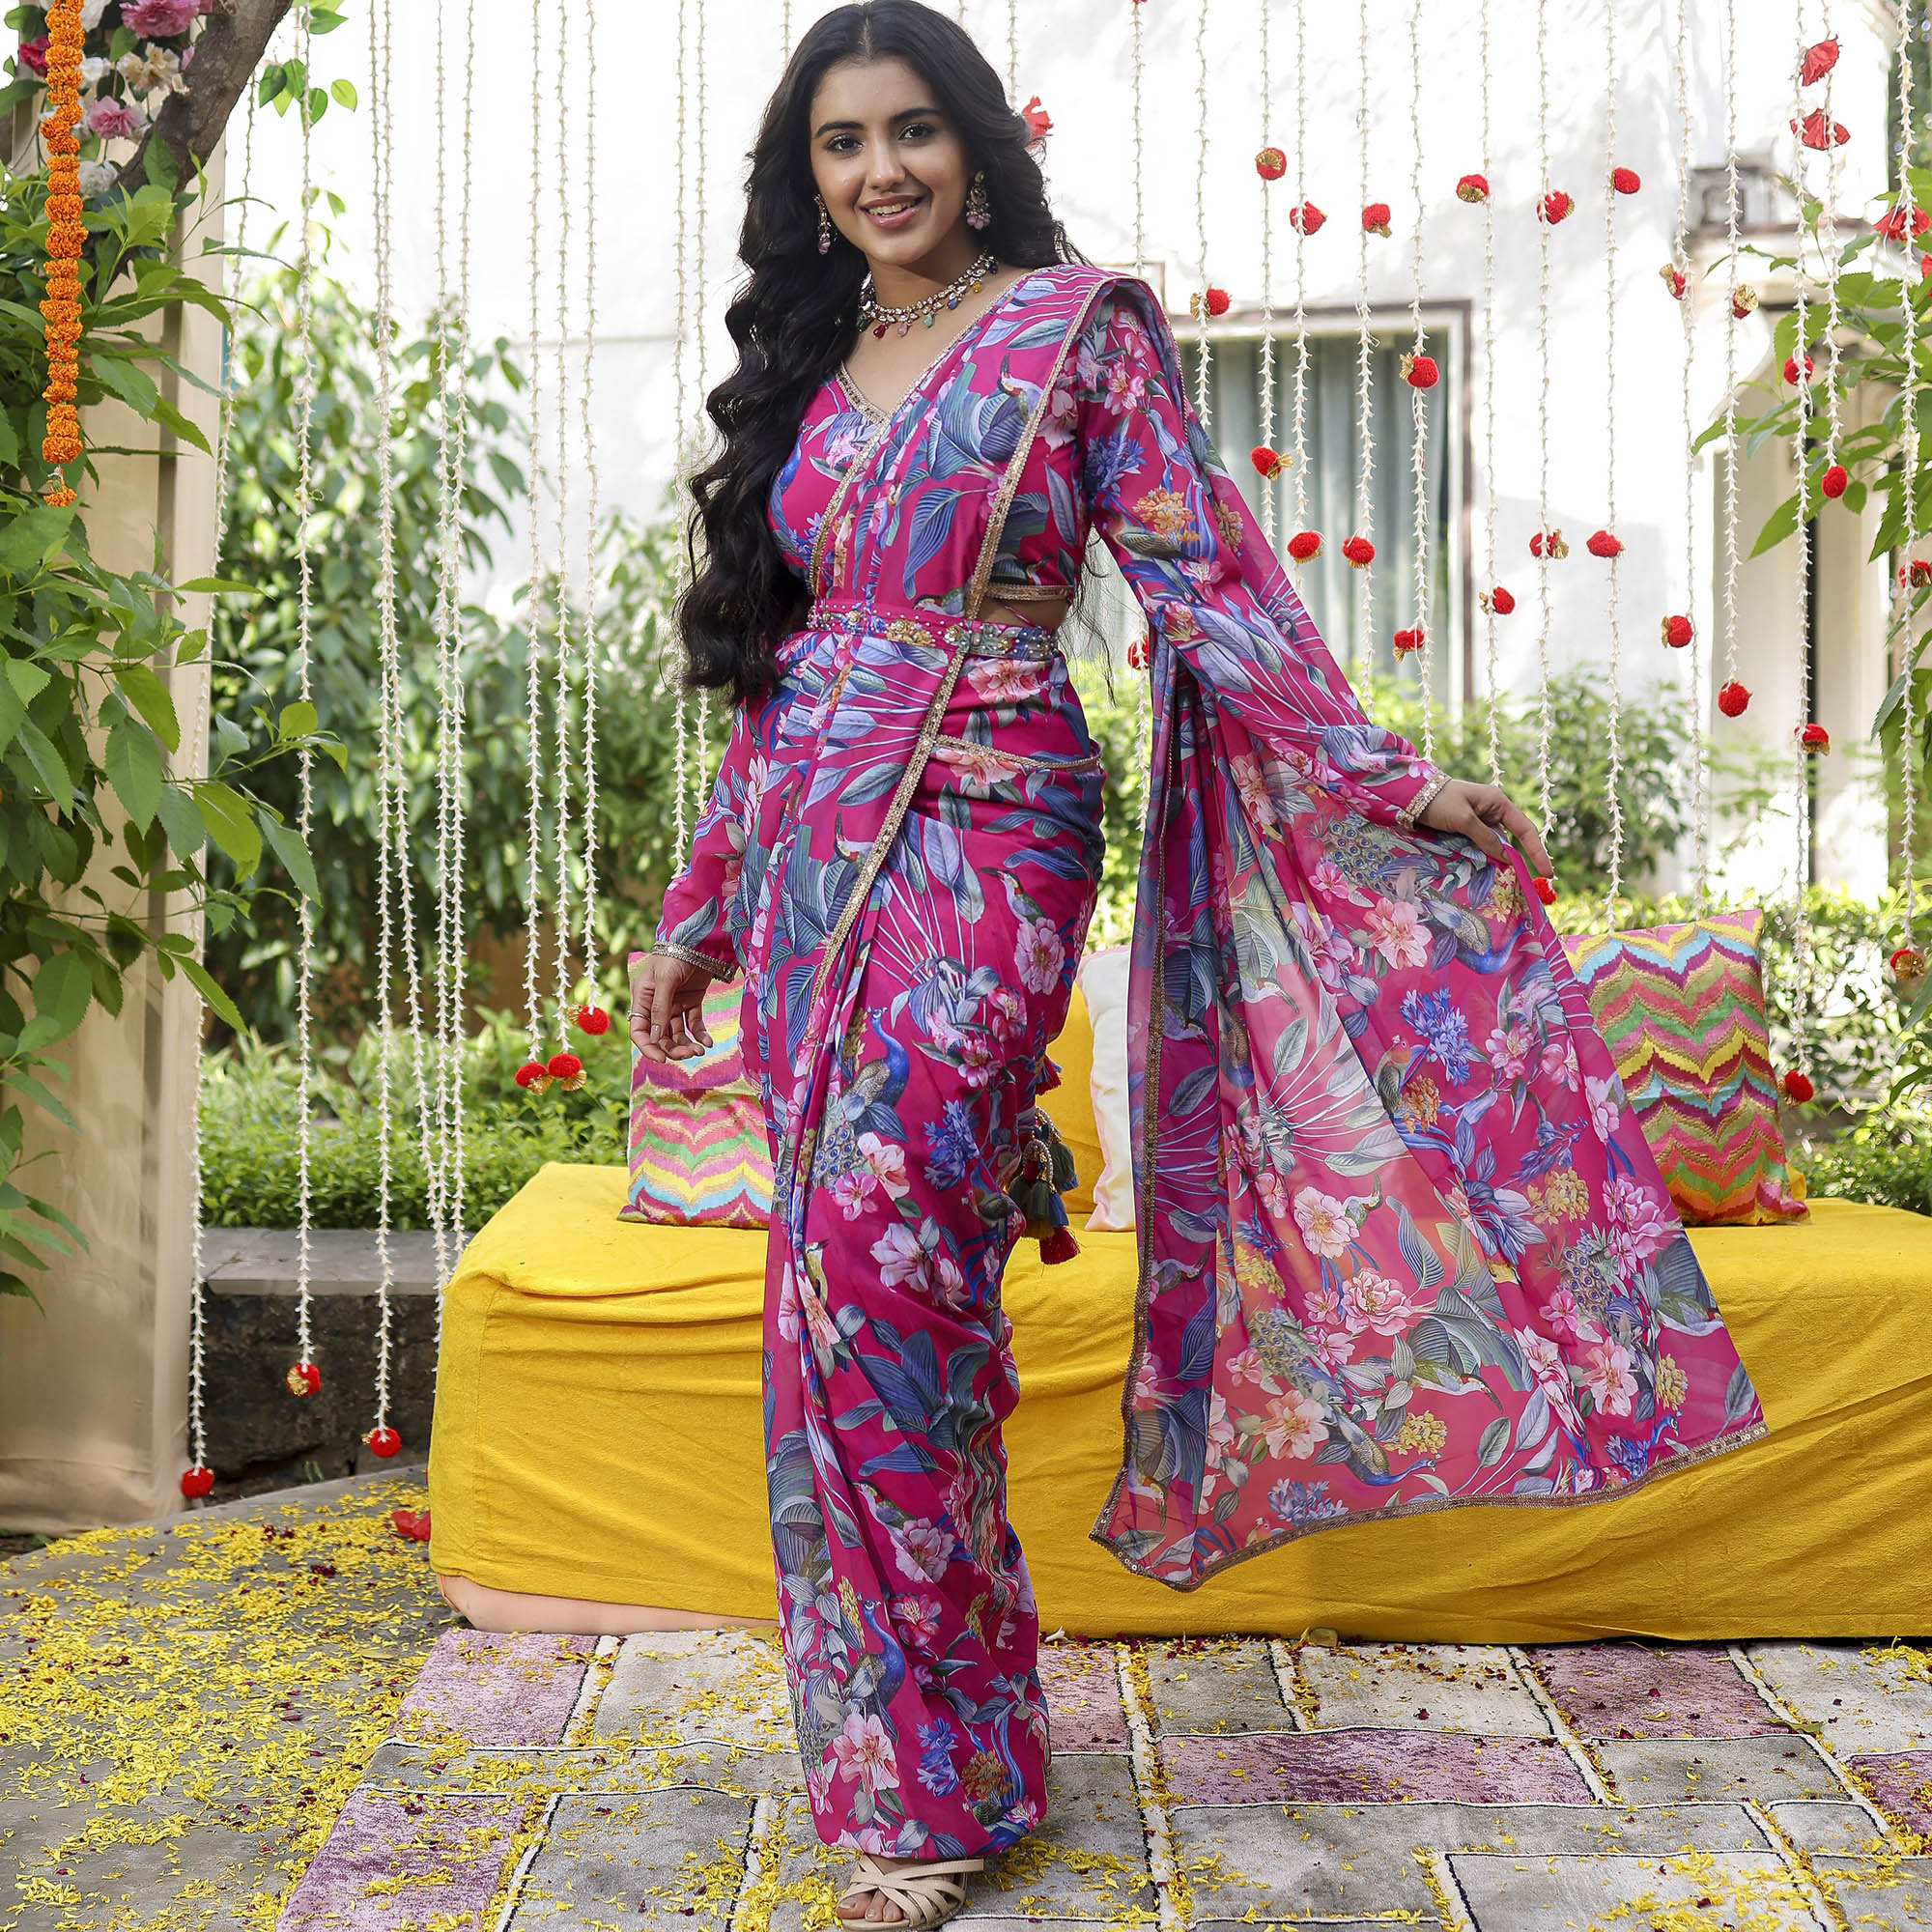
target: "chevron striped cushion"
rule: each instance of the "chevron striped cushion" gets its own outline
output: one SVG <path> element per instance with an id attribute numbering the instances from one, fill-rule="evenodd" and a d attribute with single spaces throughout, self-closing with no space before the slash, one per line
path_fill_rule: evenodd
<path id="1" fill-rule="evenodd" d="M 1689 1225 L 1749 1224 L 1804 1220 L 1808 1211 L 1791 1186 L 1778 1122 L 1763 1003 L 1758 949 L 1762 913 L 1755 908 L 1712 915 L 1704 921 L 1599 935 L 1564 936 L 1563 944 L 1680 1216 Z"/>
<path id="2" fill-rule="evenodd" d="M 769 1140 L 758 1094 L 746 1077 L 739 1043 L 741 989 L 737 984 L 714 984 L 704 997 L 702 1012 L 713 1049 L 694 1060 L 663 1065 L 648 1063 L 634 1049 L 629 1145 L 630 1186 L 620 1219 L 664 1223 L 762 1228 L 768 1224 L 773 1185 Z"/>

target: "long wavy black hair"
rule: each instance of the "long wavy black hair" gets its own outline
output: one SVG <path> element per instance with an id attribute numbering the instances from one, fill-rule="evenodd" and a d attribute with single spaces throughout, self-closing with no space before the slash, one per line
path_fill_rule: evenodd
<path id="1" fill-rule="evenodd" d="M 830 253 L 820 255 L 810 147 L 810 108 L 823 74 L 837 63 L 897 56 L 919 75 L 963 137 L 968 170 L 982 169 L 993 218 L 977 240 L 1004 263 L 1026 269 L 1087 259 L 1074 250 L 1048 206 L 1024 117 L 1013 109 L 993 68 L 957 21 L 918 0 L 855 0 L 821 16 L 801 39 L 763 114 L 753 151 L 739 255 L 749 271 L 724 313 L 739 363 L 706 397 L 705 410 L 724 440 L 714 458 L 694 475 L 685 536 L 693 573 L 675 612 L 688 658 L 690 686 L 727 691 L 739 701 L 760 696 L 775 679 L 775 647 L 801 621 L 809 599 L 767 525 L 768 494 L 794 444 L 805 407 L 854 342 L 867 263 L 863 252 L 835 228 Z"/>

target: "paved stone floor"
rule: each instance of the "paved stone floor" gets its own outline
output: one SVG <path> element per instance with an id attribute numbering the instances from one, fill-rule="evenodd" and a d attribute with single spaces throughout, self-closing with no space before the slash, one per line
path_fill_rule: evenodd
<path id="1" fill-rule="evenodd" d="M 656 1926 L 705 1932 L 794 1932 L 825 1927 L 849 1861 L 822 1851 L 806 1811 L 777 1647 L 762 1634 L 714 1633 L 608 1639 L 482 1636 L 452 1621 L 386 1511 L 419 1494 L 392 1478 L 81 1547 L 65 1543 L 0 1573 L 0 1932 L 251 1926 L 296 1932 L 583 1932 Z M 1009 1926 L 1104 1921 L 1183 1932 L 1238 1922 L 1354 1932 L 1402 1923 L 1471 1932 L 1870 1932 L 1932 1927 L 1932 1650 L 1921 1643 L 1588 1644 L 1515 1647 L 1229 1641 L 1048 1644 L 1043 1657 L 1056 1746 L 1046 1827 L 976 1883 L 967 1917 Z"/>

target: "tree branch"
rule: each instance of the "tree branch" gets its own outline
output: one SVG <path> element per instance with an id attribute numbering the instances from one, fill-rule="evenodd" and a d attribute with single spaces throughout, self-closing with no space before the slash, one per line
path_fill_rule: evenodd
<path id="1" fill-rule="evenodd" d="M 290 10 L 293 0 L 219 0 L 218 10 L 208 16 L 195 44 L 185 93 L 171 95 L 128 159 L 121 165 L 110 197 L 130 194 L 146 183 L 149 149 L 157 142 L 173 156 L 184 182 L 208 160 L 220 139 L 238 101 L 252 82 L 273 32 Z"/>

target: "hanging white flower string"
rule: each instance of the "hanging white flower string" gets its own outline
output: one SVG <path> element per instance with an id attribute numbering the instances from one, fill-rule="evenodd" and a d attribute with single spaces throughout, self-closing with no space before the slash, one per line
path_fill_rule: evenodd
<path id="1" fill-rule="evenodd" d="M 592 144 L 597 127 L 596 58 L 584 61 L 584 120 L 586 134 L 582 156 L 585 259 L 583 276 L 584 318 L 580 381 L 582 451 L 585 476 L 584 600 L 582 620 L 582 917 L 584 972 L 591 982 L 590 1003 L 597 1005 L 597 810 L 596 756 L 598 645 L 597 622 L 601 499 L 593 398 L 597 303 L 596 202 Z M 599 46 L 596 0 L 585 0 L 584 46 L 591 51 Z"/>
<path id="2" fill-rule="evenodd" d="M 1434 362 L 1427 356 L 1422 309 L 1424 241 L 1423 142 L 1420 110 L 1422 84 L 1419 22 L 1422 0 L 1410 0 L 1409 18 L 1411 196 L 1414 207 L 1410 312 L 1412 347 L 1406 360 L 1411 410 L 1412 555 L 1414 630 L 1412 636 L 1419 675 L 1424 756 L 1434 761 L 1433 672 L 1430 632 L 1432 627 L 1427 456 L 1427 397 L 1429 384 L 1423 378 Z"/>
<path id="3" fill-rule="evenodd" d="M 1725 0 L 1725 143 L 1727 291 L 1724 346 L 1725 351 L 1723 550 L 1725 563 L 1722 601 L 1722 638 L 1725 684 L 1738 687 L 1737 594 L 1739 564 L 1739 497 L 1741 454 L 1738 443 L 1737 381 L 1740 289 L 1738 277 L 1741 210 L 1737 141 L 1736 0 Z"/>
<path id="4" fill-rule="evenodd" d="M 1290 463 L 1295 497 L 1294 524 L 1297 534 L 1308 528 L 1306 404 L 1310 356 L 1306 324 L 1305 242 L 1307 116 L 1305 110 L 1305 0 L 1294 0 L 1295 62 L 1295 177 L 1293 229 L 1294 266 L 1293 333 L 1295 346 Z"/>
<path id="5" fill-rule="evenodd" d="M 525 993 L 531 1065 L 541 1066 L 546 1060 L 539 1008 L 538 980 L 543 883 L 541 820 L 543 775 L 541 651 L 539 638 L 543 566 L 542 534 L 543 427 L 541 395 L 542 353 L 540 327 L 543 148 L 542 33 L 545 8 L 531 8 L 529 270 L 528 303 L 529 456 L 530 470 L 528 573 L 525 603 L 527 789 Z"/>
<path id="6" fill-rule="evenodd" d="M 675 611 L 678 597 L 688 579 L 687 548 L 681 523 L 688 503 L 684 484 L 688 475 L 686 358 L 689 323 L 688 258 L 686 66 L 687 43 L 686 0 L 676 0 L 675 65 L 676 85 L 674 268 L 676 287 L 672 349 L 674 394 L 673 465 L 678 483 L 676 497 L 680 513 L 680 532 L 674 546 L 666 615 Z M 660 643 L 659 683 L 668 678 L 673 689 L 673 731 L 672 794 L 675 850 L 682 857 L 686 839 L 686 768 L 687 700 L 683 678 L 684 656 L 673 624 L 668 621 Z"/>
<path id="7" fill-rule="evenodd" d="M 1196 92 L 1197 119 L 1195 172 L 1195 202 L 1197 241 L 1201 270 L 1200 287 L 1191 303 L 1197 320 L 1197 344 L 1195 411 L 1205 428 L 1212 425 L 1208 289 L 1211 283 L 1205 191 L 1209 132 L 1208 91 L 1207 35 L 1209 0 L 1199 0 L 1196 36 L 1197 67 Z"/>
<path id="8" fill-rule="evenodd" d="M 702 463 L 709 440 L 706 405 L 709 390 L 705 312 L 706 290 L 708 102 L 705 68 L 708 8 L 700 1 L 696 11 L 694 43 L 696 74 L 696 135 L 694 148 L 696 302 L 693 313 L 697 399 L 693 420 L 694 438 L 690 462 L 695 469 Z M 700 686 L 697 696 L 696 728 L 693 737 L 693 786 L 692 809 L 694 819 L 704 810 L 710 790 L 706 770 L 710 691 Z"/>
<path id="9" fill-rule="evenodd" d="M 1552 721 L 1549 656 L 1550 603 L 1549 573 L 1553 546 L 1549 519 L 1549 435 L 1550 342 L 1549 298 L 1551 224 L 1547 216 L 1550 194 L 1548 130 L 1548 0 L 1538 0 L 1536 17 L 1539 237 L 1538 334 L 1540 379 L 1538 407 L 1539 513 L 1536 554 L 1539 597 L 1538 658 L 1539 738 L 1538 754 L 1539 821 L 1547 830 L 1551 818 L 1553 789 L 1551 760 Z"/>
<path id="10" fill-rule="evenodd" d="M 782 0 L 781 14 L 781 65 L 788 64 L 792 45 L 792 32 L 791 0 Z M 963 19 L 963 0 L 962 0 L 961 15 Z"/>
<path id="11" fill-rule="evenodd" d="M 1357 0 L 1359 72 L 1359 93 L 1356 121 L 1362 218 L 1358 221 L 1357 328 L 1357 524 L 1350 542 L 1369 545 L 1369 559 L 1357 568 L 1360 582 L 1356 650 L 1363 670 L 1374 670 L 1373 513 L 1374 450 L 1372 413 L 1372 359 L 1376 344 L 1370 322 L 1367 207 L 1370 188 L 1369 169 L 1370 61 L 1369 0 Z"/>
<path id="12" fill-rule="evenodd" d="M 1918 478 L 1920 447 L 1918 413 L 1920 393 L 1917 312 L 1913 299 L 1918 208 L 1910 176 L 1910 133 L 1906 133 L 1899 163 L 1899 242 L 1904 255 L 1900 283 L 1905 378 L 1902 400 L 1904 504 L 1903 562 L 1894 583 L 1894 660 L 1904 680 L 1900 766 L 1901 949 L 1916 950 L 1916 863 L 1917 805 L 1915 672 L 1917 666 L 1915 611 L 1918 601 L 1912 573 L 1920 537 Z M 1917 25 L 1912 0 L 1901 6 L 1898 56 L 1898 125 L 1902 131 L 1913 129 L 1912 53 Z"/>
<path id="13" fill-rule="evenodd" d="M 1689 89 L 1688 35 L 1690 0 L 1678 0 L 1674 58 L 1679 142 L 1677 168 L 1678 192 L 1671 264 L 1682 332 L 1680 403 L 1684 459 L 1684 501 L 1681 514 L 1684 548 L 1684 618 L 1689 627 L 1689 673 L 1685 688 L 1691 751 L 1691 810 L 1695 861 L 1695 901 L 1700 914 L 1709 903 L 1709 829 L 1708 731 L 1704 709 L 1701 630 L 1695 615 L 1696 588 L 1695 517 L 1698 495 L 1692 396 L 1694 355 L 1693 308 L 1690 292 L 1689 210 L 1691 165 L 1691 122 Z"/>
<path id="14" fill-rule="evenodd" d="M 1605 0 L 1605 320 L 1606 341 L 1604 381 L 1605 412 L 1605 528 L 1613 545 L 1619 545 L 1616 493 L 1616 406 L 1618 268 L 1616 238 L 1616 205 L 1619 196 L 1616 114 L 1618 86 L 1617 0 Z M 1612 930 L 1617 925 L 1625 841 L 1622 766 L 1620 589 L 1620 548 L 1607 556 L 1606 618 L 1608 627 L 1607 804 L 1609 826 L 1609 859 L 1605 923 Z"/>
<path id="15" fill-rule="evenodd" d="M 1494 303 L 1495 277 L 1493 191 L 1492 187 L 1490 56 L 1491 0 L 1481 0 L 1478 51 L 1480 102 L 1482 201 L 1484 223 L 1484 278 L 1482 315 L 1483 426 L 1485 444 L 1483 471 L 1484 580 L 1487 587 L 1483 595 L 1488 740 L 1492 781 L 1500 785 L 1503 778 L 1500 744 L 1500 694 L 1497 669 L 1494 591 L 1497 585 L 1495 555 L 1495 421 L 1496 417 Z"/>
<path id="16" fill-rule="evenodd" d="M 297 16 L 297 58 L 299 68 L 300 188 L 297 319 L 298 405 L 297 421 L 298 679 L 299 698 L 305 703 L 312 699 L 311 630 L 313 617 L 313 575 L 311 550 L 313 410 L 316 384 L 313 344 L 312 116 L 310 102 L 311 11 L 307 0 L 299 0 Z M 321 1378 L 312 1358 L 311 1229 L 313 1055 L 312 1051 L 313 900 L 299 892 L 297 989 L 298 1066 L 297 1118 L 298 1186 L 297 1359 L 286 1379 L 293 1394 L 314 1394 Z M 307 846 L 313 813 L 313 757 L 305 743 L 298 754 L 298 835 Z"/>
<path id="17" fill-rule="evenodd" d="M 1260 391 L 1261 443 L 1272 451 L 1275 438 L 1274 346 L 1272 296 L 1272 201 L 1268 178 L 1258 171 L 1262 205 L 1262 332 L 1260 342 Z M 1260 41 L 1260 80 L 1262 110 L 1262 147 L 1269 147 L 1271 87 L 1268 0 L 1259 0 Z M 1276 527 L 1276 476 L 1272 469 L 1264 472 L 1262 481 L 1263 526 L 1273 541 Z"/>
<path id="18" fill-rule="evenodd" d="M 1008 0 L 1007 31 L 1008 35 L 1008 71 L 1007 87 L 1009 105 L 1017 100 L 1018 71 L 1018 20 L 1017 0 Z"/>
<path id="19" fill-rule="evenodd" d="M 569 161 L 572 139 L 571 104 L 577 81 L 571 66 L 571 6 L 565 3 L 555 10 L 557 35 L 554 83 L 556 250 L 555 402 L 552 571 L 554 602 L 554 984 L 555 1037 L 559 1053 L 569 1050 L 568 1018 L 572 978 L 570 969 L 574 936 L 570 899 L 572 842 L 571 680 L 573 668 L 569 575 L 567 554 L 571 466 L 571 376 L 570 361 L 572 202 Z"/>
<path id="20" fill-rule="evenodd" d="M 207 1466 L 204 1369 L 206 1341 L 205 1230 L 202 1211 L 203 1163 L 200 1114 L 204 1088 L 205 1059 L 201 1046 L 207 1009 L 198 990 L 189 984 L 196 1048 L 193 1107 L 189 1127 L 190 1315 L 187 1433 L 191 1466 L 182 1479 L 183 1493 L 194 1499 L 207 1495 L 213 1481 Z M 225 546 L 229 468 L 238 384 L 228 350 L 224 350 L 214 459 L 213 556 L 218 569 Z M 246 225 L 251 185 L 256 94 L 247 90 L 232 274 L 238 282 L 246 257 Z M 185 742 L 193 756 L 208 743 L 212 696 L 210 677 L 197 678 L 193 732 Z M 206 935 L 204 927 L 196 931 L 197 957 Z M 229 273 L 224 273 L 224 288 L 229 288 Z"/>
<path id="21" fill-rule="evenodd" d="M 369 0 L 368 30 L 375 302 L 373 353 L 376 376 L 376 411 L 378 569 L 376 591 L 379 647 L 379 713 L 375 789 L 378 827 L 376 998 L 378 1183 L 377 1193 L 378 1324 L 374 1428 L 366 1438 L 372 1447 L 387 1444 L 394 1261 L 389 1239 L 392 1208 L 394 1114 L 392 1030 L 395 895 L 391 861 L 406 878 L 410 858 L 399 742 L 405 724 L 401 706 L 395 587 L 395 508 L 392 453 L 394 327 L 392 306 L 388 119 L 389 24 L 387 0 Z"/>

